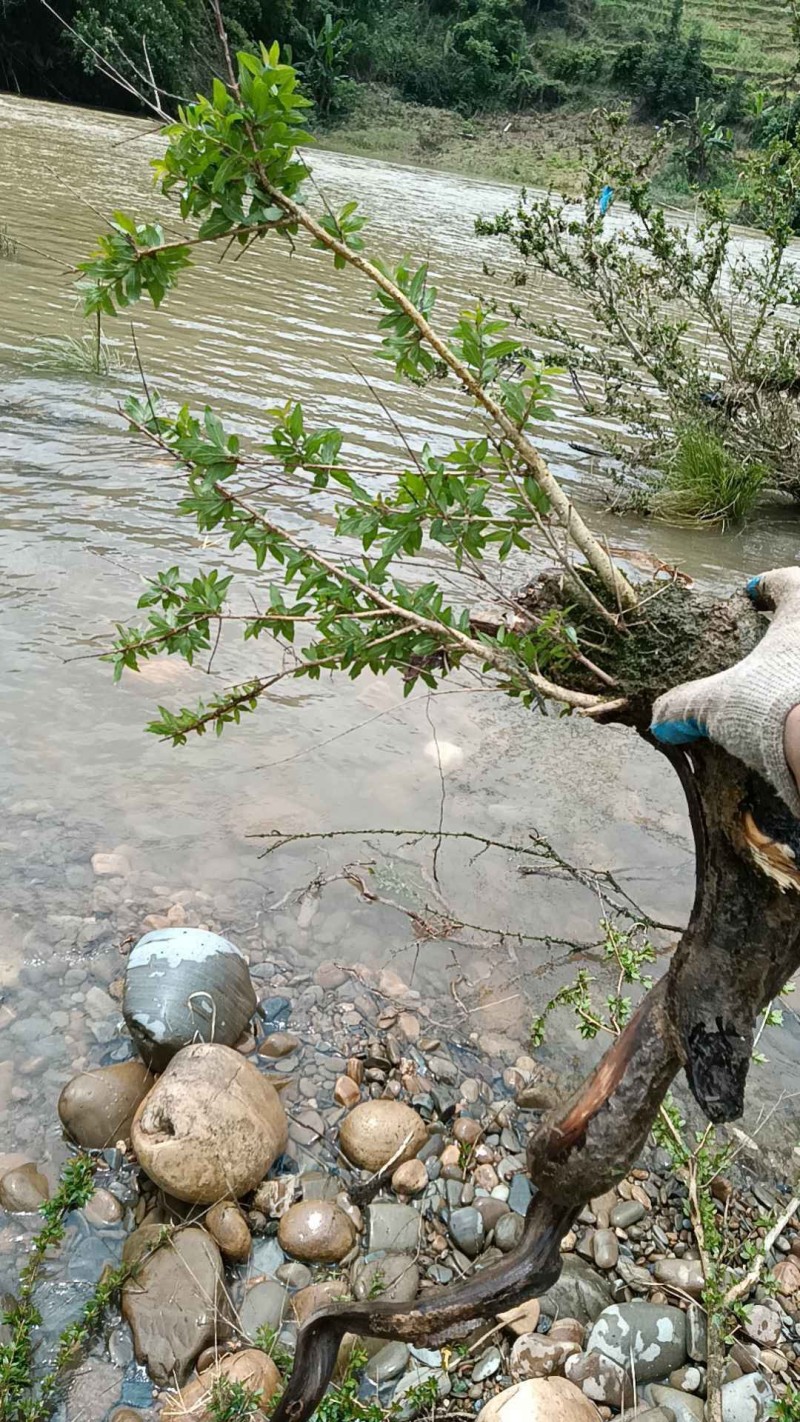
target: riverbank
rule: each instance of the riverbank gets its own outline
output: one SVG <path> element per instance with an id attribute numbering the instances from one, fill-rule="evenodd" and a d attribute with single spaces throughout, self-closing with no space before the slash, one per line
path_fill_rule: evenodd
<path id="1" fill-rule="evenodd" d="M 48 1260 L 35 1369 L 54 1357 L 61 1336 L 91 1309 L 100 1278 L 116 1280 L 114 1297 L 94 1335 L 81 1334 L 84 1356 L 62 1366 L 67 1422 L 221 1422 L 212 1389 L 220 1376 L 258 1393 L 262 1407 L 288 1381 L 300 1327 L 312 1311 L 336 1301 L 414 1307 L 506 1257 L 520 1242 L 531 1197 L 524 1147 L 543 1114 L 569 1095 L 569 1087 L 534 1054 L 497 1054 L 443 1035 L 422 994 L 399 972 L 323 960 L 313 973 L 271 949 L 251 956 L 190 924 L 199 910 L 176 905 L 119 967 L 120 977 L 91 991 L 95 1043 L 57 1101 L 61 1123 L 81 1154 L 71 1168 L 85 1183 L 63 1214 L 64 1238 Z M 660 1408 L 650 1422 L 702 1422 L 708 1390 L 720 1386 L 723 1422 L 765 1422 L 775 1401 L 797 1386 L 800 1349 L 800 1223 L 790 1185 L 757 1150 L 734 1149 L 703 1178 L 704 1226 L 687 1183 L 684 1146 L 667 1137 L 668 1149 L 651 1141 L 625 1180 L 589 1201 L 561 1242 L 564 1269 L 546 1292 L 514 1309 L 486 1317 L 456 1348 L 431 1347 L 424 1332 L 410 1345 L 368 1337 L 360 1354 L 349 1337 L 340 1354 L 340 1422 L 478 1417 L 478 1422 L 540 1422 L 557 1409 L 564 1422 L 627 1422 L 632 1408 Z M 60 1210 L 52 1171 L 26 1153 L 0 1158 L 0 1289 L 16 1338 L 27 1336 L 17 1297 L 44 1201 Z M 200 1010 L 173 1013 L 198 975 L 214 993 L 220 1033 L 233 1041 L 239 1003 L 246 1026 L 234 1046 L 190 1043 Z M 737 1282 L 741 1302 L 714 1376 L 703 1299 L 705 1288 Z M 120 854 L 95 855 L 95 870 L 109 889 L 122 882 Z M 26 1391 L 27 1361 L 13 1380 Z"/>
<path id="2" fill-rule="evenodd" d="M 581 191 L 591 158 L 590 130 L 601 109 L 563 106 L 551 112 L 490 112 L 467 116 L 454 110 L 434 108 L 405 101 L 386 86 L 358 84 L 350 111 L 316 132 L 317 147 L 333 152 L 462 175 L 473 179 L 553 190 L 576 197 Z M 682 175 L 668 159 L 652 184 L 655 197 L 665 205 L 692 211 L 699 200 Z M 740 209 L 743 195 L 738 174 L 749 150 L 737 150 L 731 171 L 723 176 L 722 187 L 733 214 Z M 628 128 L 633 154 L 644 154 L 656 133 L 656 125 L 632 121 Z"/>
<path id="3" fill-rule="evenodd" d="M 469 117 L 457 112 L 408 103 L 381 86 L 360 85 L 350 112 L 317 134 L 319 147 L 342 153 L 460 173 L 473 178 L 543 187 L 554 186 L 570 194 L 579 192 L 590 153 L 589 131 L 592 118 L 591 110 L 516 113 L 500 112 L 479 114 Z M 650 125 L 633 124 L 631 130 L 636 146 L 643 149 L 654 131 Z"/>

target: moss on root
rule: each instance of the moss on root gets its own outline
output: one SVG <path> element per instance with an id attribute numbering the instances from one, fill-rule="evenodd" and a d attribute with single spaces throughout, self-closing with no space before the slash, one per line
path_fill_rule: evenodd
<path id="1" fill-rule="evenodd" d="M 637 586 L 642 605 L 641 614 L 629 624 L 625 635 L 615 636 L 595 614 L 576 605 L 561 572 L 545 572 L 526 589 L 520 600 L 528 610 L 542 616 L 556 606 L 570 608 L 570 618 L 578 631 L 588 634 L 593 659 L 616 679 L 619 695 L 627 697 L 629 704 L 621 719 L 645 730 L 650 723 L 652 703 L 661 694 L 685 681 L 705 677 L 726 669 L 749 653 L 759 643 L 767 624 L 743 592 L 725 599 L 672 582 L 654 581 Z M 570 677 L 570 684 L 578 686 L 577 678 Z M 593 590 L 602 597 L 599 584 Z"/>

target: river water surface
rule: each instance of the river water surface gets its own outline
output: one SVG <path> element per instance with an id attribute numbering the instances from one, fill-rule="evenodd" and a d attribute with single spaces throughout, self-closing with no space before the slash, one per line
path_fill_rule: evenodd
<path id="1" fill-rule="evenodd" d="M 108 984 L 120 975 L 125 938 L 139 934 L 144 916 L 183 906 L 191 922 L 208 921 L 249 946 L 278 947 L 305 973 L 327 957 L 409 976 L 455 1037 L 484 1039 L 496 1049 L 524 1040 L 532 1009 L 572 970 L 549 965 L 565 951 L 538 939 L 595 940 L 600 906 L 594 893 L 558 878 L 522 877 L 512 857 L 446 840 L 439 857 L 440 901 L 427 844 L 367 837 L 306 842 L 260 859 L 259 831 L 436 827 L 443 798 L 434 740 L 444 749 L 444 827 L 520 843 L 534 825 L 575 863 L 609 868 L 653 917 L 680 925 L 692 899 L 692 859 L 681 793 L 660 761 L 625 730 L 536 715 L 463 682 L 446 695 L 403 697 L 399 681 L 289 683 L 238 730 L 174 750 L 142 732 L 156 704 L 185 705 L 278 662 L 269 648 L 222 643 L 210 672 L 161 659 L 116 686 L 96 654 L 115 620 L 132 620 L 144 579 L 168 565 L 248 567 L 214 538 L 203 542 L 175 510 L 180 479 L 129 438 L 116 407 L 137 384 L 128 322 L 108 327 L 123 368 L 106 378 L 48 368 L 44 341 L 83 334 L 68 271 L 117 207 L 145 216 L 162 212 L 147 171 L 160 142 L 147 124 L 118 116 L 0 96 L 0 223 L 19 244 L 16 260 L 0 261 L 0 786 L 0 1106 L 6 1107 L 1 1145 L 50 1158 L 60 1152 L 54 1096 L 73 1068 L 116 1050 L 104 1016 Z M 257 437 L 270 430 L 269 407 L 301 398 L 312 422 L 338 423 L 362 461 L 406 461 L 383 401 L 413 443 L 440 446 L 466 427 L 464 410 L 448 387 L 403 389 L 375 356 L 376 332 L 368 291 L 349 274 L 336 274 L 324 254 L 291 251 L 276 240 L 223 267 L 206 259 L 159 312 L 134 310 L 135 333 L 148 379 L 167 399 L 213 404 L 232 426 Z M 314 179 L 334 204 L 355 196 L 371 216 L 370 245 L 393 259 L 407 252 L 427 260 L 450 314 L 480 286 L 482 260 L 503 261 L 500 249 L 475 241 L 473 219 L 508 204 L 514 190 L 442 174 L 321 153 L 314 157 Z M 595 442 L 596 430 L 565 382 L 540 444 L 555 471 L 618 548 L 654 550 L 702 583 L 723 588 L 800 554 L 795 516 L 775 510 L 724 536 L 635 523 L 606 513 L 593 463 L 570 446 Z M 354 883 L 338 880 L 293 897 L 316 876 L 332 875 L 355 861 L 385 899 L 420 910 L 445 903 L 462 922 L 503 930 L 503 938 L 465 929 L 448 938 L 421 939 L 400 909 L 363 902 Z M 791 1017 L 782 1033 L 768 1035 L 769 1066 L 752 1089 L 754 1105 L 764 1105 L 795 1080 L 800 1040 Z M 331 512 L 290 491 L 280 515 L 321 546 L 331 541 Z M 530 306 L 583 322 L 564 291 L 538 278 L 525 291 Z M 96 851 L 116 851 L 129 866 L 123 878 L 98 879 L 90 863 Z"/>

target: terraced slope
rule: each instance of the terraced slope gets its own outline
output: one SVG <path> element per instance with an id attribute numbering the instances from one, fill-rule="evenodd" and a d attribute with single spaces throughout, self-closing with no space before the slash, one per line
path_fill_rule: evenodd
<path id="1" fill-rule="evenodd" d="M 744 73 L 767 85 L 780 83 L 792 60 L 791 32 L 787 8 L 783 0 L 685 0 L 685 14 L 688 21 L 699 21 L 702 27 L 708 58 L 720 72 L 731 74 Z M 670 8 L 669 0 L 598 0 L 604 27 L 612 45 L 623 43 L 636 32 L 637 25 L 643 22 L 650 27 L 660 11 L 667 18 Z"/>

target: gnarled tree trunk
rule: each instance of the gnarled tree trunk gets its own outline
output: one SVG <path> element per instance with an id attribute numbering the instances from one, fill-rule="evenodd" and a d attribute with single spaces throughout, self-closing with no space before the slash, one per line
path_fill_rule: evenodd
<path id="1" fill-rule="evenodd" d="M 313 1315 L 300 1331 L 292 1375 L 273 1422 L 306 1422 L 331 1379 L 340 1341 L 346 1332 L 434 1344 L 470 1333 L 477 1319 L 491 1317 L 545 1291 L 560 1274 L 560 1242 L 584 1204 L 622 1179 L 639 1155 L 672 1078 L 683 1065 L 695 1098 L 712 1121 L 726 1122 L 741 1114 L 757 1015 L 800 965 L 800 918 L 796 896 L 800 883 L 794 852 L 800 853 L 800 826 L 767 785 L 717 746 L 697 741 L 690 751 L 675 748 L 666 753 L 680 778 L 688 800 L 696 851 L 696 896 L 691 918 L 664 978 L 646 995 L 633 1019 L 573 1096 L 543 1119 L 528 1146 L 528 1168 L 537 1192 L 528 1210 L 523 1237 L 516 1250 L 459 1285 L 430 1291 L 416 1302 L 401 1306 L 378 1302 L 339 1305 Z"/>

